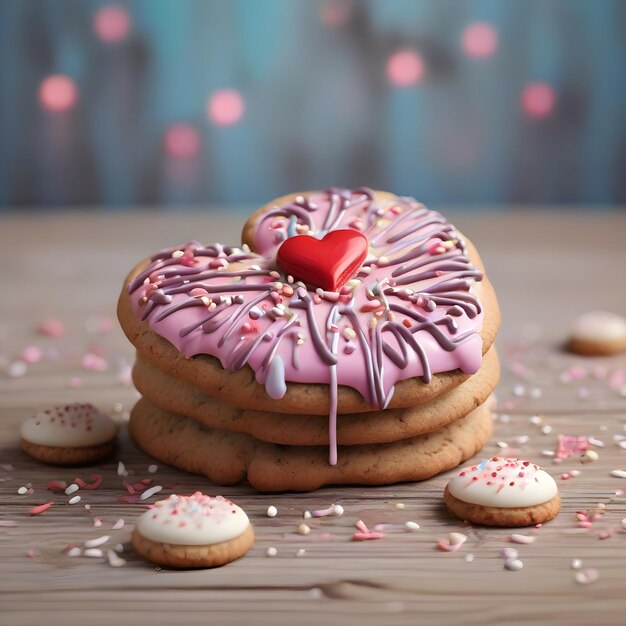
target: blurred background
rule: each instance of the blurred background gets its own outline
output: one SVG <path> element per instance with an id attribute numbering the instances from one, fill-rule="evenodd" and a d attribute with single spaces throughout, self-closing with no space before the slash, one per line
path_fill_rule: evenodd
<path id="1" fill-rule="evenodd" d="M 116 207 L 151 205 L 261 204 L 278 195 L 298 189 L 367 185 L 414 196 L 433 205 L 572 204 L 608 205 L 626 202 L 626 1 L 614 0 L 135 0 L 116 3 L 92 0 L 0 0 L 0 206 L 22 209 L 73 205 Z"/>

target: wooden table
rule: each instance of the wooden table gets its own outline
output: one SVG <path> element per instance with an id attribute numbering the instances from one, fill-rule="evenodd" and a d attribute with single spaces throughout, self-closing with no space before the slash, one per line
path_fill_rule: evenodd
<path id="1" fill-rule="evenodd" d="M 148 474 L 149 458 L 135 448 L 124 431 L 116 459 L 98 467 L 73 470 L 39 465 L 19 451 L 18 424 L 42 406 L 89 400 L 123 421 L 137 394 L 126 382 L 132 350 L 116 326 L 106 333 L 124 275 L 134 262 L 158 248 L 192 239 L 237 241 L 242 215 L 215 212 L 175 213 L 141 212 L 110 214 L 82 211 L 72 213 L 7 215 L 0 218 L 0 412 L 0 521 L 0 623 L 13 626 L 152 623 L 183 624 L 489 624 L 626 624 L 626 534 L 619 527 L 626 515 L 625 480 L 609 476 L 612 469 L 626 469 L 626 452 L 612 440 L 626 428 L 626 394 L 615 388 L 626 358 L 584 360 L 561 353 L 560 345 L 574 316 L 597 307 L 626 314 L 626 213 L 570 211 L 453 213 L 456 223 L 475 241 L 482 253 L 499 296 L 504 320 L 498 343 L 504 365 L 495 434 L 481 455 L 516 454 L 541 462 L 558 479 L 564 506 L 559 518 L 537 531 L 534 544 L 517 546 L 524 565 L 522 571 L 505 571 L 500 551 L 510 544 L 511 530 L 465 527 L 446 513 L 440 497 L 449 474 L 422 483 L 376 488 L 327 488 L 311 494 L 258 495 L 246 486 L 220 489 L 203 479 L 165 467 Z M 129 532 L 143 505 L 117 502 L 124 491 L 117 460 L 124 462 L 131 482 L 148 477 L 165 487 L 163 494 L 196 490 L 224 493 L 246 508 L 257 531 L 257 542 L 246 558 L 214 571 L 166 571 L 135 558 L 128 544 Z M 558 434 L 593 436 L 604 443 L 598 462 L 582 465 L 576 457 L 557 464 L 541 452 L 555 450 Z M 123 567 L 111 567 L 105 558 L 69 557 L 63 550 L 104 534 L 111 537 L 108 546 L 123 543 Z M 81 492 L 82 502 L 69 506 L 67 496 L 46 490 L 49 479 L 71 480 L 97 472 L 105 475 L 101 489 Z M 354 542 L 349 539 L 359 518 L 369 525 L 417 521 L 422 528 L 414 533 L 391 531 L 380 541 Z M 312 523 L 314 530 L 307 538 L 294 532 L 304 511 L 336 502 L 345 506 L 345 515 Z M 37 322 L 53 314 L 69 329 L 66 338 L 54 339 L 36 334 Z M 575 512 L 606 504 L 606 513 L 589 531 L 577 527 Z M 435 545 L 451 531 L 464 531 L 469 539 L 457 553 L 440 552 Z M 573 558 L 598 571 L 600 579 L 587 586 L 576 582 Z M 42 347 L 45 359 L 24 369 L 16 361 L 26 346 Z M 87 351 L 102 355 L 107 371 L 85 370 L 80 362 Z M 563 373 L 580 365 L 590 375 L 569 383 L 563 382 Z M 28 517 L 31 506 L 53 500 L 54 506 L 39 517 Z M 280 511 L 274 520 L 264 514 L 271 503 Z M 18 488 L 29 483 L 35 493 L 18 496 Z M 597 534 L 610 527 L 616 532 L 602 541 Z M 573 469 L 581 473 L 566 481 L 558 477 Z M 277 547 L 277 557 L 265 556 L 269 546 Z M 119 518 L 125 520 L 123 529 L 110 529 Z M 540 425 L 528 420 L 540 415 Z"/>

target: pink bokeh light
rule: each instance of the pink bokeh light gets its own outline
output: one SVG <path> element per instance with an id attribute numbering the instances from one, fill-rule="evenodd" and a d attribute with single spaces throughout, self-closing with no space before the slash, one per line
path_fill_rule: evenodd
<path id="1" fill-rule="evenodd" d="M 201 142 L 199 133 L 192 125 L 185 123 L 177 123 L 169 127 L 165 133 L 164 142 L 165 149 L 171 156 L 181 159 L 187 159 L 192 158 L 198 154 Z"/>
<path id="2" fill-rule="evenodd" d="M 78 99 L 78 89 L 73 79 L 67 75 L 57 74 L 46 77 L 41 83 L 39 89 L 39 99 L 40 103 L 44 108 L 54 112 L 61 112 L 69 110 L 74 107 Z"/>
<path id="3" fill-rule="evenodd" d="M 389 80 L 394 86 L 401 87 L 410 87 L 420 82 L 424 75 L 425 71 L 425 65 L 423 59 L 416 51 L 407 49 L 398 51 L 391 55 L 387 64 L 387 76 Z"/>
<path id="4" fill-rule="evenodd" d="M 461 37 L 461 46 L 466 55 L 473 58 L 485 58 L 491 56 L 495 51 L 498 45 L 499 40 L 497 31 L 491 24 L 483 22 L 475 22 L 467 26 L 464 30 Z"/>
<path id="5" fill-rule="evenodd" d="M 245 110 L 245 104 L 243 98 L 239 92 L 233 89 L 222 89 L 214 92 L 210 97 L 207 103 L 207 113 L 210 120 L 213 124 L 220 126 L 229 126 L 237 124 L 241 119 Z"/>
<path id="6" fill-rule="evenodd" d="M 522 110 L 528 115 L 532 117 L 541 118 L 546 117 L 552 113 L 556 104 L 557 97 L 554 88 L 546 83 L 536 82 L 527 84 L 522 92 L 521 101 Z"/>
<path id="7" fill-rule="evenodd" d="M 112 4 L 104 6 L 99 9 L 95 15 L 93 25 L 96 35 L 103 41 L 107 43 L 116 43 L 126 38 L 131 30 L 132 21 L 129 12 L 122 6 Z"/>

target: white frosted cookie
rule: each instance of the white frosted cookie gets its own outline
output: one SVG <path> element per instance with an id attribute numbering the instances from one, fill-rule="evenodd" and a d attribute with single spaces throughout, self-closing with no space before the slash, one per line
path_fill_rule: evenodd
<path id="1" fill-rule="evenodd" d="M 587 356 L 600 356 L 614 354 L 626 350 L 626 319 L 614 313 L 603 311 L 593 311 L 582 315 L 576 319 L 571 330 L 567 346 L 570 351 Z"/>
<path id="2" fill-rule="evenodd" d="M 444 493 L 444 499 L 450 512 L 464 520 L 491 526 L 523 526 L 545 522 L 555 516 L 560 511 L 560 499 L 557 486 L 553 478 L 541 468 L 532 462 L 513 458 L 494 457 L 484 460 L 479 464 L 463 468 L 449 481 Z"/>
<path id="3" fill-rule="evenodd" d="M 221 496 L 212 497 L 197 492 L 189 496 L 172 495 L 167 499 L 158 502 L 139 518 L 132 536 L 132 541 L 135 551 L 146 559 L 158 564 L 180 568 L 211 567 L 223 565 L 240 557 L 248 551 L 254 542 L 254 534 L 246 513 L 234 503 Z"/>
<path id="4" fill-rule="evenodd" d="M 21 427 L 21 446 L 24 451 L 41 461 L 54 464 L 78 464 L 96 461 L 108 455 L 113 449 L 118 427 L 116 423 L 107 415 L 101 412 L 89 403 L 75 403 L 43 410 L 25 420 Z"/>

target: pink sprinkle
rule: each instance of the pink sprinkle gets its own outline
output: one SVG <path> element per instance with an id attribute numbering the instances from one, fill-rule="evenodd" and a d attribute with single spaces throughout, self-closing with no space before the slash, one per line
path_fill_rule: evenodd
<path id="1" fill-rule="evenodd" d="M 43 356 L 43 352 L 39 347 L 35 346 L 28 346 L 23 349 L 21 353 L 21 359 L 25 362 L 29 364 L 33 364 L 37 363 L 41 360 Z"/>
<path id="2" fill-rule="evenodd" d="M 352 540 L 358 541 L 362 541 L 375 540 L 384 538 L 384 533 L 380 532 L 357 532 L 352 534 Z"/>
<path id="3" fill-rule="evenodd" d="M 133 495 L 128 494 L 130 495 L 125 495 L 118 498 L 118 502 L 123 503 L 130 504 L 134 504 L 140 502 L 140 498 L 139 494 L 131 494 Z"/>
<path id="4" fill-rule="evenodd" d="M 67 486 L 67 482 L 58 480 L 52 480 L 54 481 L 50 481 L 47 485 L 47 489 L 51 491 L 64 491 Z"/>
<path id="5" fill-rule="evenodd" d="M 609 379 L 609 387 L 614 391 L 619 391 L 623 388 L 626 383 L 626 370 L 622 369 L 616 369 L 611 375 Z"/>
<path id="6" fill-rule="evenodd" d="M 64 324 L 59 320 L 55 318 L 45 318 L 39 322 L 38 327 L 38 332 L 43 335 L 51 337 L 57 338 L 61 337 L 65 335 L 66 331 Z"/>
<path id="7" fill-rule="evenodd" d="M 88 352 L 83 356 L 81 364 L 84 369 L 89 370 L 100 371 L 100 372 L 108 370 L 108 362 L 102 357 L 98 355 Z"/>
<path id="8" fill-rule="evenodd" d="M 444 540 L 438 540 L 437 546 L 440 550 L 450 552 L 455 552 L 459 550 L 464 543 L 451 544 Z"/>
<path id="9" fill-rule="evenodd" d="M 102 522 L 101 518 L 97 517 L 93 519 L 93 526 L 97 528 L 98 528 L 102 526 Z"/>
<path id="10" fill-rule="evenodd" d="M 35 557 L 37 553 L 36 552 L 34 549 L 30 549 L 26 554 L 27 556 L 31 558 Z"/>
<path id="11" fill-rule="evenodd" d="M 82 489 L 90 490 L 94 490 L 99 488 L 101 484 L 103 479 L 102 475 L 97 474 L 93 474 L 91 477 L 92 483 L 86 483 L 83 479 L 79 478 L 75 478 L 74 482 Z"/>
<path id="12" fill-rule="evenodd" d="M 46 511 L 47 510 L 52 506 L 53 506 L 53 502 L 49 502 L 33 507 L 29 512 L 29 516 L 33 516 L 38 515 Z"/>
<path id="13" fill-rule="evenodd" d="M 607 539 L 613 536 L 614 534 L 614 529 L 610 528 L 599 532 L 598 535 L 598 539 L 602 540 Z"/>

